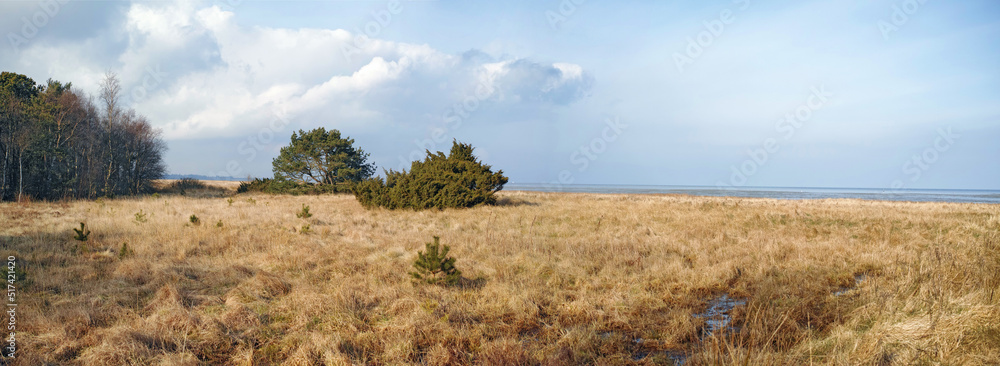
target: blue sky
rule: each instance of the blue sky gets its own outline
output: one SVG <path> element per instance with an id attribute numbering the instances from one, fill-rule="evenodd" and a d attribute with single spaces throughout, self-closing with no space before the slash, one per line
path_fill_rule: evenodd
<path id="1" fill-rule="evenodd" d="M 697 1 L 679 2 L 566 0 L 562 1 L 214 1 L 92 1 L 0 2 L 0 69 L 24 73 L 40 82 L 55 77 L 93 94 L 104 70 L 114 69 L 124 81 L 128 103 L 162 129 L 169 148 L 165 158 L 171 173 L 270 177 L 270 162 L 294 130 L 319 127 L 334 128 L 355 139 L 379 168 L 398 169 L 427 149 L 446 150 L 452 138 L 473 144 L 483 159 L 518 183 L 605 184 L 1000 189 L 1000 4 L 995 1 Z"/>

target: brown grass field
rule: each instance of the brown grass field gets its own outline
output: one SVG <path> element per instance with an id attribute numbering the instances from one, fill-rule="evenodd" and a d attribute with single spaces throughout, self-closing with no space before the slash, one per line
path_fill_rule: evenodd
<path id="1" fill-rule="evenodd" d="M 413 211 L 364 210 L 351 195 L 299 196 L 234 195 L 218 188 L 135 198 L 0 204 L 0 241 L 3 256 L 16 256 L 16 359 L 0 360 L 19 365 L 64 364 L 99 365 L 321 365 L 475 364 L 494 365 L 631 364 L 703 364 L 970 365 L 997 364 L 1000 356 L 1000 215 L 999 205 L 825 200 L 806 201 L 649 195 L 500 192 L 500 205 L 461 210 Z M 457 287 L 414 284 L 408 275 L 418 251 L 435 236 L 450 247 L 464 278 Z M 701 316 L 722 294 L 740 302 L 729 314 L 731 327 L 708 332 L 714 319 Z M 72 238 L 81 221 L 93 232 L 84 244 Z M 311 206 L 312 218 L 296 218 L 303 204 Z"/>

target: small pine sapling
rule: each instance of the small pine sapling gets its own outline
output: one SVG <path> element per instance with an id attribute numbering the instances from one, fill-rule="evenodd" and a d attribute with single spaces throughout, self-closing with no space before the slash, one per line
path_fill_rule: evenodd
<path id="1" fill-rule="evenodd" d="M 425 251 L 418 252 L 418 256 L 413 265 L 416 271 L 410 273 L 415 280 L 425 282 L 429 284 L 455 285 L 461 277 L 461 272 L 454 266 L 456 259 L 453 257 L 447 257 L 450 250 L 450 246 L 444 245 L 442 249 L 439 243 L 439 237 L 435 236 L 433 242 L 425 243 Z"/>
<path id="2" fill-rule="evenodd" d="M 80 229 L 75 229 L 77 228 L 72 229 L 77 233 L 74 237 L 75 240 L 82 242 L 86 242 L 88 239 L 89 234 L 91 233 L 90 230 L 86 229 L 85 224 L 86 223 L 81 222 L 80 225 Z"/>
<path id="3" fill-rule="evenodd" d="M 123 259 L 127 257 L 132 256 L 134 253 L 133 249 L 128 246 L 127 242 L 123 242 L 118 254 L 119 259 Z"/>
<path id="4" fill-rule="evenodd" d="M 74 253 L 80 254 L 81 253 L 86 253 L 88 250 L 86 243 L 91 232 L 87 229 L 82 221 L 80 224 L 80 229 L 72 228 L 76 234 L 73 238 L 79 242 L 74 249 Z"/>
<path id="5" fill-rule="evenodd" d="M 312 215 L 309 211 L 310 207 L 304 204 L 303 204 L 300 212 L 296 213 L 296 217 L 299 218 L 308 218 L 312 216 Z"/>
<path id="6" fill-rule="evenodd" d="M 197 226 L 200 225 L 200 220 L 196 215 L 192 214 L 189 218 L 190 223 Z"/>

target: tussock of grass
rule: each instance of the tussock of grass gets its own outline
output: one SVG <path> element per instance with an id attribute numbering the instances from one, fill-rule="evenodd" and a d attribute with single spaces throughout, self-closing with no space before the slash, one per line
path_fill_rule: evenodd
<path id="1" fill-rule="evenodd" d="M 880 202 L 849 200 L 791 201 L 725 198 L 500 192 L 499 205 L 460 210 L 416 211 L 364 210 L 350 195 L 308 197 L 307 204 L 315 208 L 309 236 L 291 231 L 303 223 L 291 213 L 301 210 L 303 197 L 251 195 L 230 201 L 193 195 L 24 204 L 0 203 L 0 239 L 5 255 L 15 255 L 26 277 L 19 290 L 19 364 L 328 364 L 471 364 L 494 365 L 577 364 L 667 364 L 684 355 L 687 364 L 988 364 L 1000 358 L 1000 208 L 994 205 Z M 463 273 L 457 287 L 413 286 L 407 271 L 433 235 L 450 244 Z M 721 294 L 746 302 L 730 311 L 734 331 L 705 334 L 707 319 L 695 317 Z M 72 228 L 81 221 L 94 229 L 84 254 L 75 254 Z M 226 225 L 184 226 L 192 212 Z M 149 213 L 147 222 L 136 226 L 135 212 Z M 118 256 L 126 241 L 131 254 Z"/>

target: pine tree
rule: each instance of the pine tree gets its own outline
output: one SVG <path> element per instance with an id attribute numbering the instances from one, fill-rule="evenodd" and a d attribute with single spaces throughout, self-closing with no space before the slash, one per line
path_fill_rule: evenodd
<path id="1" fill-rule="evenodd" d="M 366 162 L 369 155 L 359 148 L 353 146 L 354 140 L 341 135 L 340 131 L 335 129 L 328 131 L 322 127 L 307 132 L 302 130 L 292 134 L 290 145 L 281 148 L 279 156 L 274 159 L 272 163 L 276 180 L 303 183 L 331 185 L 342 183 L 357 182 L 370 177 L 375 169 L 374 165 Z"/>

